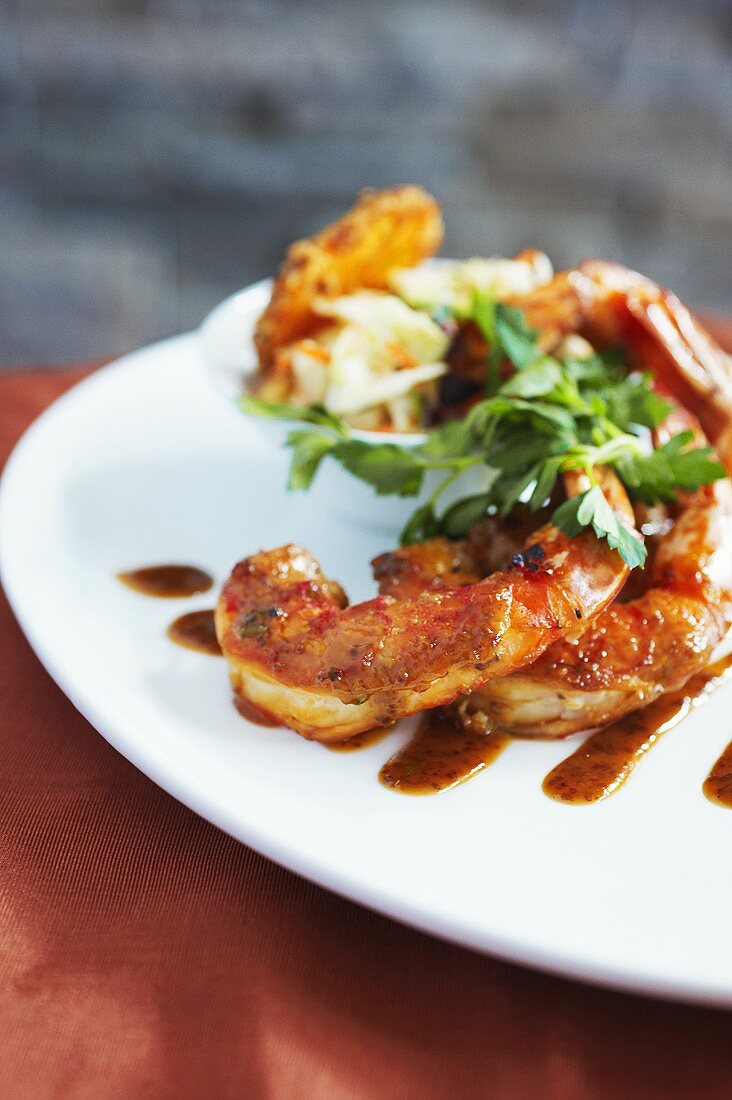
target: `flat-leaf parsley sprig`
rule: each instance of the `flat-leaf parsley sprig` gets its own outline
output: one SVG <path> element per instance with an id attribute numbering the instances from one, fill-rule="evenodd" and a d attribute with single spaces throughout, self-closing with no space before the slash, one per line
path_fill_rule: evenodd
<path id="1" fill-rule="evenodd" d="M 650 503 L 675 500 L 678 490 L 692 490 L 726 475 L 710 447 L 689 448 L 693 433 L 683 432 L 649 453 L 647 438 L 673 407 L 652 389 L 650 375 L 626 372 L 616 352 L 562 360 L 540 352 L 536 333 L 526 327 L 522 314 L 481 293 L 474 298 L 472 316 L 488 342 L 485 394 L 462 419 L 431 429 L 424 443 L 410 448 L 391 442 L 372 443 L 353 438 L 348 425 L 321 406 L 300 407 L 266 402 L 248 395 L 240 399 L 243 411 L 260 416 L 303 423 L 286 437 L 292 454 L 288 488 L 308 489 L 326 457 L 334 460 L 381 495 L 416 496 L 429 470 L 445 472 L 430 499 L 413 513 L 401 533 L 402 544 L 442 535 L 463 537 L 473 524 L 492 511 L 506 516 L 520 499 L 536 511 L 550 501 L 557 479 L 567 470 L 585 471 L 591 485 L 587 491 L 560 504 L 551 521 L 571 537 L 591 526 L 598 538 L 606 538 L 631 568 L 645 564 L 644 544 L 620 524 L 593 473 L 601 465 L 611 465 L 633 497 Z M 470 467 L 486 466 L 486 491 L 461 498 L 440 513 L 439 499 Z M 506 360 L 514 370 L 504 381 L 501 372 Z"/>

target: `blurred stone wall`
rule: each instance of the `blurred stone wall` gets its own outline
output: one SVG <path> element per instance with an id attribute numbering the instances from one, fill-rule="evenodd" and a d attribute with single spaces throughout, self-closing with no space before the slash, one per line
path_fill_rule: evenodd
<path id="1" fill-rule="evenodd" d="M 359 188 L 414 180 L 433 190 L 446 206 L 446 254 L 511 253 L 529 244 L 544 247 L 559 266 L 590 254 L 625 260 L 708 309 L 732 309 L 732 4 L 729 0 L 512 2 L 468 0 L 324 0 L 3 0 L 0 17 L 0 362 L 51 361 L 114 354 L 196 324 L 222 296 L 272 270 L 289 240 L 312 231 L 350 204 Z"/>

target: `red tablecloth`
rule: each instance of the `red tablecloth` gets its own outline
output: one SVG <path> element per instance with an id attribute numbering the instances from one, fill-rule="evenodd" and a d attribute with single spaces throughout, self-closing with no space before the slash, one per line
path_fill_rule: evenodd
<path id="1" fill-rule="evenodd" d="M 431 939 L 329 894 L 270 863 L 207 824 L 158 789 L 103 741 L 56 688 L 30 650 L 3 600 L 0 619 L 0 1097 L 17 1098 L 275 1098 L 504 1098 L 730 1097 L 732 1093 L 732 1014 L 661 1003 L 594 989 L 513 967 Z M 5 456 L 23 428 L 46 404 L 80 377 L 81 370 L 11 373 L 0 377 L 0 448 Z"/>

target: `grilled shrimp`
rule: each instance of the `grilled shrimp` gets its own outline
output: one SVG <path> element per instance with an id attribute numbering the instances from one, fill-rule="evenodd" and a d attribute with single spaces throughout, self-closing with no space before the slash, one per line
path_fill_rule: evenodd
<path id="1" fill-rule="evenodd" d="M 684 407 L 694 414 L 728 468 L 732 466 L 732 370 L 730 360 L 684 303 L 671 292 L 660 287 L 645 277 L 621 265 L 599 260 L 586 260 L 576 268 L 557 274 L 551 282 L 511 303 L 521 308 L 528 324 L 541 332 L 540 342 L 546 351 L 553 350 L 569 333 L 582 335 L 598 348 L 621 346 L 626 350 L 630 366 L 651 372 L 658 388 L 669 392 Z"/>
<path id="2" fill-rule="evenodd" d="M 613 721 L 666 692 L 680 687 L 706 664 L 732 622 L 732 485 L 725 479 L 683 497 L 674 528 L 660 543 L 651 566 L 649 588 L 636 599 L 607 609 L 578 641 L 555 645 L 525 674 L 513 676 L 482 694 L 482 704 L 495 721 L 523 735 L 555 737 Z M 732 471 L 732 362 L 679 299 L 642 276 L 616 264 L 589 260 L 559 279 L 554 307 L 549 291 L 541 301 L 541 290 L 534 293 L 527 313 L 530 323 L 542 325 L 545 334 L 553 316 L 599 345 L 624 344 L 634 366 L 651 371 L 657 384 L 686 406 L 673 413 L 662 430 L 667 435 L 691 428 L 699 445 L 711 439 L 727 469 Z"/>
<path id="3" fill-rule="evenodd" d="M 678 689 L 706 665 L 732 623 L 732 487 L 727 479 L 702 488 L 688 497 L 670 533 L 660 542 L 649 571 L 646 590 L 629 602 L 621 602 L 625 594 L 596 618 L 578 639 L 565 638 L 549 647 L 532 665 L 490 682 L 471 695 L 475 707 L 487 715 L 494 725 L 522 736 L 553 738 L 609 723 L 650 702 L 667 691 Z M 483 539 L 490 536 L 493 521 L 479 526 L 472 536 L 472 546 L 441 539 L 379 556 L 373 563 L 381 594 L 413 599 L 418 591 L 439 591 L 448 576 L 455 584 L 475 584 L 481 579 L 486 558 L 479 550 Z M 500 541 L 510 549 L 519 549 L 504 530 Z"/>
<path id="4" fill-rule="evenodd" d="M 426 590 L 437 591 L 447 586 L 475 584 L 493 572 L 504 568 L 528 541 L 531 533 L 539 523 L 548 522 L 551 508 L 533 512 L 526 505 L 518 504 L 507 517 L 489 516 L 474 525 L 466 539 L 456 540 L 444 537 L 438 537 L 381 554 L 371 561 L 373 572 L 380 594 L 401 600 L 415 597 Z"/>
<path id="5" fill-rule="evenodd" d="M 707 664 L 732 623 L 732 484 L 725 478 L 684 496 L 673 528 L 659 543 L 650 568 L 649 585 L 645 592 L 629 602 L 617 602 L 598 617 L 578 640 L 563 640 L 548 649 L 530 668 L 486 686 L 475 701 L 494 723 L 522 736 L 559 737 L 612 722 L 663 694 L 681 687 Z M 702 445 L 705 441 L 692 416 L 680 408 L 671 416 L 672 434 L 691 428 Z"/>
<path id="6" fill-rule="evenodd" d="M 535 660 L 553 642 L 574 632 L 615 598 L 629 572 L 617 553 L 589 532 L 572 539 L 547 523 L 527 538 L 524 555 L 509 567 L 471 585 L 448 585 L 401 601 L 385 595 L 355 606 L 346 606 L 342 590 L 324 577 L 317 561 L 305 550 L 293 545 L 258 553 L 238 563 L 225 584 L 216 609 L 216 633 L 227 661 L 236 700 L 273 722 L 287 725 L 305 736 L 323 741 L 339 740 L 427 708 L 445 704 Z M 632 530 L 633 516 L 625 492 L 612 474 L 603 473 L 606 492 L 620 520 Z M 568 492 L 573 495 L 587 488 L 586 476 L 567 474 Z"/>
<path id="7" fill-rule="evenodd" d="M 732 622 L 732 485 L 727 478 L 682 497 L 672 529 L 656 540 L 645 590 L 627 602 L 617 602 L 597 617 L 579 638 L 566 638 L 550 647 L 533 665 L 486 684 L 473 695 L 473 701 L 495 724 L 524 736 L 558 737 L 613 721 L 668 691 L 675 690 L 706 665 Z M 597 345 L 624 344 L 633 365 L 652 372 L 658 384 L 697 414 L 678 407 L 658 431 L 656 442 L 690 428 L 698 446 L 712 440 L 728 470 L 732 470 L 732 367 L 730 360 L 675 296 L 621 266 L 590 260 L 522 300 L 528 323 L 540 328 L 545 347 L 550 348 L 570 333 L 579 332 Z M 380 592 L 396 598 L 413 597 L 422 589 L 436 590 L 451 574 L 457 583 L 474 583 L 517 549 L 527 514 L 518 511 L 508 523 L 492 517 L 476 527 L 468 540 L 458 543 L 440 539 L 380 556 L 373 563 Z"/>

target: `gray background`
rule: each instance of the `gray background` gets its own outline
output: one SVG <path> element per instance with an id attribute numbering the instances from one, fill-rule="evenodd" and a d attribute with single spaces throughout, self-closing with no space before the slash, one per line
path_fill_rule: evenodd
<path id="1" fill-rule="evenodd" d="M 359 188 L 415 181 L 431 189 L 446 206 L 447 254 L 511 253 L 526 245 L 543 246 L 560 266 L 590 254 L 622 259 L 709 309 L 732 308 L 732 5 L 728 0 L 526 3 L 424 0 L 340 2 L 168 0 L 0 0 L 0 362 L 57 361 L 114 354 L 196 324 L 223 295 L 272 270 L 289 240 L 310 232 L 349 206 Z"/>

